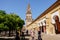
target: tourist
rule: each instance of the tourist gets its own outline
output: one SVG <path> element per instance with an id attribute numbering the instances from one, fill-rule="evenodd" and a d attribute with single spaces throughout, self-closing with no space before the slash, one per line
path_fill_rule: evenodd
<path id="1" fill-rule="evenodd" d="M 20 40 L 20 32 L 18 31 L 16 31 L 16 36 L 15 40 Z"/>
<path id="2" fill-rule="evenodd" d="M 34 32 L 32 28 L 30 32 L 31 40 L 34 40 Z"/>
<path id="3" fill-rule="evenodd" d="M 39 26 L 38 33 L 38 40 L 42 40 L 41 35 L 41 31 Z"/>
<path id="4" fill-rule="evenodd" d="M 24 31 L 22 31 L 22 40 L 26 39 L 25 38 Z"/>

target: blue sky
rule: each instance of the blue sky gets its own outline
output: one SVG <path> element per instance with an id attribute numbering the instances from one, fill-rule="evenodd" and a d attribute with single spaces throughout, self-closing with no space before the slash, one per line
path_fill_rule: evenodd
<path id="1" fill-rule="evenodd" d="M 20 16 L 24 21 L 26 17 L 26 11 L 28 3 L 30 3 L 32 15 L 33 19 L 35 19 L 48 8 L 55 2 L 57 1 L 55 0 L 0 0 L 0 10 L 4 10 L 8 13 L 15 13 Z"/>

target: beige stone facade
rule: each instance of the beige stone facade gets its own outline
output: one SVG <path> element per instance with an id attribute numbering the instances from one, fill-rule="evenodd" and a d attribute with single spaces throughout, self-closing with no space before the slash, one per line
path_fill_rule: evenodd
<path id="1" fill-rule="evenodd" d="M 53 18 L 56 14 L 59 18 L 59 22 L 60 20 L 60 1 L 56 1 L 54 4 L 45 11 L 40 15 L 31 23 L 28 25 L 27 26 L 26 30 L 27 29 L 30 33 L 30 30 L 35 28 L 37 31 L 39 27 L 42 28 L 43 27 L 44 31 L 43 29 L 44 32 L 42 33 L 51 34 L 56 34 L 55 31 L 56 31 L 54 25 L 56 23 L 54 19 Z M 41 29 L 41 31 L 42 31 L 42 30 Z"/>

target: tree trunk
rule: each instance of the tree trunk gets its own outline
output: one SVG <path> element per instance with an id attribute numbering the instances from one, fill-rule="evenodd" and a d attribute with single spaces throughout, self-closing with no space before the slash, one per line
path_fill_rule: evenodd
<path id="1" fill-rule="evenodd" d="M 9 36 L 11 36 L 10 33 L 10 28 L 9 31 Z"/>

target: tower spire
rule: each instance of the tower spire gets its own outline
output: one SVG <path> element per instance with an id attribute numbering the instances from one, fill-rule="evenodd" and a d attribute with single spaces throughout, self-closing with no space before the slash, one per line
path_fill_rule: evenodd
<path id="1" fill-rule="evenodd" d="M 32 15 L 30 6 L 30 2 L 27 7 L 26 18 L 26 25 L 29 25 L 32 21 Z"/>
<path id="2" fill-rule="evenodd" d="M 31 12 L 30 3 L 29 3 L 27 7 L 27 12 Z"/>
<path id="3" fill-rule="evenodd" d="M 28 5 L 28 9 L 30 9 L 30 2 Z"/>

